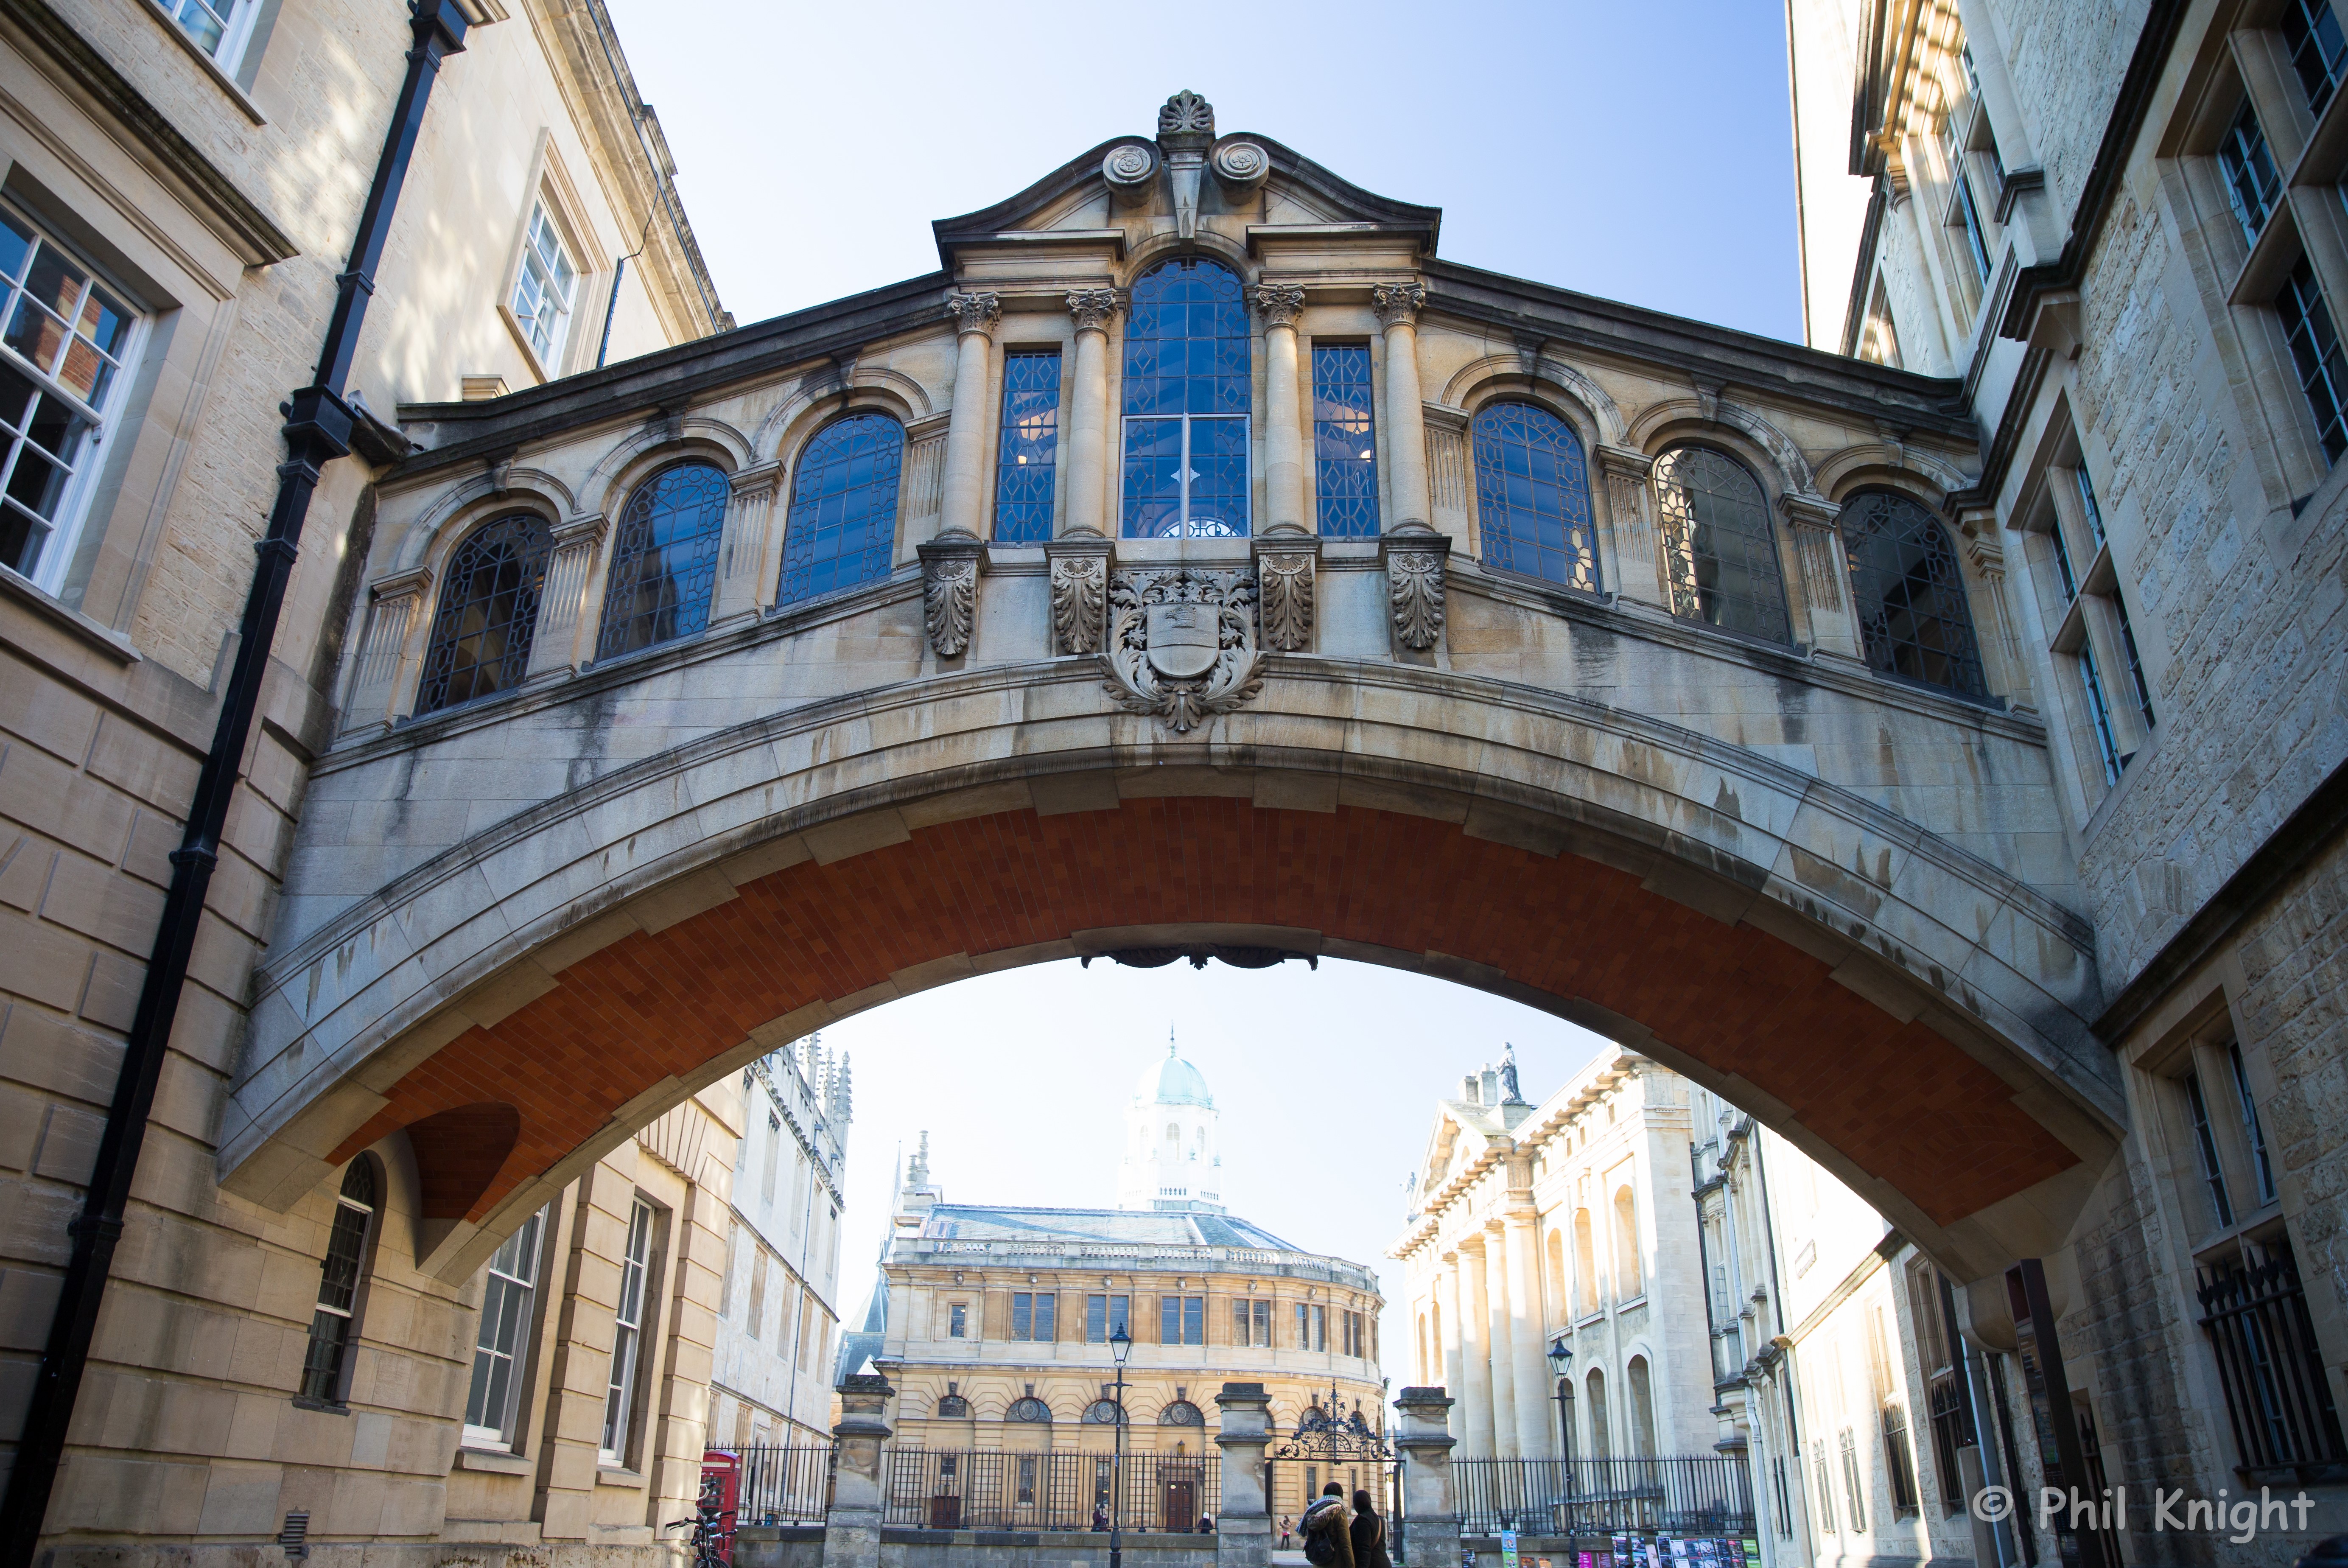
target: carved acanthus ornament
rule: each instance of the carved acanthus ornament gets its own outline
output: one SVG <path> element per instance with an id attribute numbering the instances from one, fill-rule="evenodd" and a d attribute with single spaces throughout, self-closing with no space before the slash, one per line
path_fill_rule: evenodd
<path id="1" fill-rule="evenodd" d="M 1251 292 L 1252 302 L 1262 315 L 1267 329 L 1272 327 L 1293 329 L 1304 308 L 1305 298 L 1303 287 L 1293 284 L 1259 284 Z"/>
<path id="2" fill-rule="evenodd" d="M 976 333 L 991 336 L 999 324 L 1001 310 L 1000 296 L 993 292 L 968 292 L 953 294 L 947 304 L 947 312 L 956 322 L 958 334 Z"/>
<path id="3" fill-rule="evenodd" d="M 1050 604 L 1056 651 L 1069 655 L 1090 655 L 1099 652 L 1107 609 L 1107 581 L 1114 546 L 1107 538 L 1076 536 L 1050 542 L 1044 548 L 1049 566 Z"/>
<path id="4" fill-rule="evenodd" d="M 1395 637 L 1402 646 L 1417 652 L 1432 648 L 1442 635 L 1446 616 L 1446 574 L 1450 537 L 1423 526 L 1406 526 L 1381 537 L 1381 555 L 1386 571 Z"/>
<path id="5" fill-rule="evenodd" d="M 1118 296 L 1114 289 L 1072 290 L 1066 298 L 1076 332 L 1094 331 L 1106 332 L 1118 307 Z"/>
<path id="6" fill-rule="evenodd" d="M 1163 155 L 1172 191 L 1178 237 L 1186 241 L 1196 238 L 1200 188 L 1209 150 L 1214 141 L 1214 115 L 1211 104 L 1195 93 L 1186 89 L 1174 95 L 1160 108 L 1157 143 Z"/>
<path id="7" fill-rule="evenodd" d="M 1251 572 L 1176 568 L 1116 571 L 1110 577 L 1108 597 L 1110 624 L 1103 657 L 1109 694 L 1130 711 L 1153 715 L 1177 734 L 1187 733 L 1210 717 L 1229 712 L 1255 696 L 1261 687 L 1262 655 L 1255 634 L 1256 583 Z"/>
<path id="8" fill-rule="evenodd" d="M 1317 599 L 1317 564 L 1320 552 L 1320 538 L 1299 528 L 1290 527 L 1272 529 L 1254 542 L 1253 550 L 1259 582 L 1259 616 L 1264 645 L 1272 651 L 1297 652 L 1311 647 Z"/>
<path id="9" fill-rule="evenodd" d="M 922 564 L 926 634 L 932 650 L 942 658 L 958 657 L 967 649 L 973 634 L 983 542 L 972 535 L 949 532 L 916 547 Z"/>
<path id="10" fill-rule="evenodd" d="M 1383 329 L 1391 330 L 1397 326 L 1414 326 L 1427 297 L 1423 284 L 1383 284 L 1374 286 L 1372 297 L 1373 309 Z"/>

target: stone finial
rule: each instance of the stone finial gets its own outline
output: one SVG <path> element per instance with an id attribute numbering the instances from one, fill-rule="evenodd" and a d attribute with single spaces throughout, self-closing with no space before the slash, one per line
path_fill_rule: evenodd
<path id="1" fill-rule="evenodd" d="M 1215 118 L 1212 105 L 1196 93 L 1186 88 L 1170 97 L 1159 109 L 1157 142 L 1167 151 L 1183 150 L 1204 152 L 1215 139 Z"/>
<path id="2" fill-rule="evenodd" d="M 1093 330 L 1105 332 L 1119 305 L 1115 289 L 1072 290 L 1066 296 L 1067 305 L 1078 332 Z"/>
<path id="3" fill-rule="evenodd" d="M 1372 301 L 1374 310 L 1383 328 L 1390 329 L 1397 325 L 1414 325 L 1427 296 L 1423 284 L 1384 284 L 1374 286 Z"/>
<path id="4" fill-rule="evenodd" d="M 1293 327 L 1302 314 L 1305 302 L 1304 291 L 1298 284 L 1258 284 L 1251 292 L 1252 302 L 1262 314 L 1267 326 Z"/>
<path id="5" fill-rule="evenodd" d="M 958 334 L 977 333 L 991 335 L 999 323 L 1002 309 L 999 295 L 992 292 L 955 293 L 947 302 L 946 310 L 956 322 Z"/>

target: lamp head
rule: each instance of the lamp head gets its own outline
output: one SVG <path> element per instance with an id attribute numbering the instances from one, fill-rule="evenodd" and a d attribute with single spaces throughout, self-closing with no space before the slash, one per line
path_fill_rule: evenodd
<path id="1" fill-rule="evenodd" d="M 1546 1353 L 1547 1357 L 1555 1375 L 1562 1377 L 1569 1370 L 1573 1356 L 1572 1349 L 1565 1342 L 1565 1336 L 1561 1332 L 1552 1337 Z"/>
<path id="2" fill-rule="evenodd" d="M 1121 1367 L 1125 1364 L 1133 1343 L 1131 1336 L 1123 1324 L 1119 1324 L 1111 1335 L 1108 1342 L 1111 1347 L 1115 1363 Z"/>

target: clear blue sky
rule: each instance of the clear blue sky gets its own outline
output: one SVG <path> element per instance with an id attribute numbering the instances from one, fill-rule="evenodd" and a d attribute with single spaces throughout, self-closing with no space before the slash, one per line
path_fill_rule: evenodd
<path id="1" fill-rule="evenodd" d="M 779 5 L 718 0 L 609 0 L 642 93 L 656 108 L 679 165 L 678 183 L 725 303 L 746 324 L 935 269 L 930 222 L 991 205 L 1110 136 L 1152 132 L 1159 103 L 1186 87 L 1216 104 L 1219 129 L 1267 134 L 1371 191 L 1445 210 L 1440 253 L 1452 260 L 1787 339 L 1801 335 L 1783 6 L 1773 0 L 1648 5 L 1593 3 L 1307 5 L 1264 0 L 1246 4 L 950 5 L 897 1 Z"/>
<path id="2" fill-rule="evenodd" d="M 1656 6 L 1588 4 L 1123 5 L 734 4 L 609 0 L 641 89 L 658 112 L 680 168 L 679 185 L 726 304 L 746 324 L 935 269 L 930 221 L 989 206 L 1111 136 L 1150 132 L 1164 98 L 1187 87 L 1215 103 L 1220 129 L 1269 135 L 1373 191 L 1444 209 L 1441 253 L 1449 259 L 1791 340 L 1801 336 L 1783 7 L 1772 0 Z M 1437 1097 L 1513 1039 L 1536 1100 L 1590 1057 L 1595 1037 L 1500 999 L 1392 972 L 1330 963 L 1260 974 L 1051 965 L 934 991 L 826 1032 L 857 1061 L 841 1309 L 861 1312 L 898 1150 L 931 1130 L 934 1172 L 952 1198 L 1012 1203 L 1108 1204 L 1127 1095 L 1173 1024 L 1219 1099 L 1231 1207 L 1299 1244 L 1399 1273 L 1380 1255 L 1399 1228 L 1402 1179 L 1423 1149 Z M 1390 1374 L 1406 1378 L 1402 1335 L 1389 1316 Z"/>

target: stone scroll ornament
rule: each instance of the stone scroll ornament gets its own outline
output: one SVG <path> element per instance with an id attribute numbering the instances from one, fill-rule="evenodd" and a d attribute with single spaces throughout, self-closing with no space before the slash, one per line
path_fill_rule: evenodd
<path id="1" fill-rule="evenodd" d="M 1260 614 L 1264 643 L 1272 649 L 1283 652 L 1303 651 L 1311 643 L 1315 599 L 1316 560 L 1310 549 L 1292 552 L 1262 551 L 1258 559 L 1261 585 Z"/>
<path id="2" fill-rule="evenodd" d="M 926 634 L 932 647 L 940 658 L 957 658 L 969 646 L 975 616 L 982 542 L 973 536 L 948 534 L 918 547 L 922 567 Z"/>
<path id="3" fill-rule="evenodd" d="M 1054 558 L 1050 570 L 1051 611 L 1055 634 L 1061 653 L 1076 655 L 1093 654 L 1099 651 L 1107 605 L 1107 562 L 1102 555 L 1075 555 Z"/>
<path id="4" fill-rule="evenodd" d="M 1428 528 L 1405 526 L 1383 541 L 1395 634 L 1401 645 L 1418 652 L 1433 647 L 1441 635 L 1445 623 L 1446 567 L 1450 543 L 1448 538 Z"/>
<path id="5" fill-rule="evenodd" d="M 1108 676 L 1104 685 L 1113 697 L 1130 711 L 1154 715 L 1177 734 L 1186 734 L 1210 717 L 1231 711 L 1255 696 L 1262 687 L 1263 655 L 1255 634 L 1256 583 L 1252 572 L 1174 569 L 1117 571 L 1108 586 L 1109 634 L 1102 656 Z"/>

